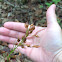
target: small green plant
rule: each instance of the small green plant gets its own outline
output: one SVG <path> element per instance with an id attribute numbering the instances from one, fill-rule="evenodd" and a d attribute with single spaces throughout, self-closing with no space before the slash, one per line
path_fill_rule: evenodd
<path id="1" fill-rule="evenodd" d="M 58 4 L 58 2 L 62 1 L 60 0 L 52 0 L 53 3 Z"/>
<path id="2" fill-rule="evenodd" d="M 39 8 L 43 8 L 43 5 L 39 5 Z"/>
<path id="3" fill-rule="evenodd" d="M 51 2 L 47 2 L 45 3 L 48 7 L 52 5 L 53 3 L 57 5 L 61 0 L 52 0 Z"/>
<path id="4" fill-rule="evenodd" d="M 52 5 L 52 2 L 49 3 L 47 2 L 45 3 L 48 7 Z"/>

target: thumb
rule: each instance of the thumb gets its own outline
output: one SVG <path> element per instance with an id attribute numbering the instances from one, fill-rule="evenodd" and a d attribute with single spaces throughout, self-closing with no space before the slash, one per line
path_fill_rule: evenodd
<path id="1" fill-rule="evenodd" d="M 56 5 L 54 4 L 52 4 L 48 9 L 46 13 L 47 21 L 47 27 L 53 26 L 56 25 L 57 21 L 55 11 Z"/>

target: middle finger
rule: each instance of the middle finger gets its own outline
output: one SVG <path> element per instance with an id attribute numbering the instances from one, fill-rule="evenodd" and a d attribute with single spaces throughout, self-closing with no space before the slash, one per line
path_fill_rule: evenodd
<path id="1" fill-rule="evenodd" d="M 12 30 L 6 29 L 8 28 L 0 27 L 0 35 L 3 35 L 15 38 L 20 38 L 21 39 L 23 35 L 24 37 L 25 33 Z"/>

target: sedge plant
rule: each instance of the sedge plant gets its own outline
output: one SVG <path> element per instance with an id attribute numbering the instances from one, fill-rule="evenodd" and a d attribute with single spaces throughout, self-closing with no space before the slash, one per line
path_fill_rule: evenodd
<path id="1" fill-rule="evenodd" d="M 15 46 L 13 50 L 12 49 L 10 53 L 7 57 L 7 62 L 9 62 L 10 55 L 15 51 L 15 48 L 16 50 L 18 46 L 20 46 L 23 48 L 24 48 L 24 46 L 30 47 L 31 46 L 27 44 L 23 44 L 26 43 L 26 39 L 28 36 L 28 35 L 32 33 L 35 28 L 36 27 L 32 24 L 30 25 L 27 23 L 25 23 L 26 32 L 24 36 L 22 38 L 21 43 L 20 40 L 18 37 L 17 42 L 20 42 L 19 44 L 17 43 L 14 45 L 18 45 L 16 46 Z M 34 45 L 31 47 L 36 47 L 37 48 L 41 46 L 38 45 Z M 36 37 L 38 37 L 37 34 Z"/>

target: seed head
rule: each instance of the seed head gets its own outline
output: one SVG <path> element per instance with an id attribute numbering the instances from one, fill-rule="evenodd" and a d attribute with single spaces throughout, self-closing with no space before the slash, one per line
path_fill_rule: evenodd
<path id="1" fill-rule="evenodd" d="M 29 25 L 26 23 L 25 24 L 25 28 L 28 28 Z"/>
<path id="2" fill-rule="evenodd" d="M 41 46 L 37 45 L 35 45 L 31 47 L 39 48 Z"/>
<path id="3" fill-rule="evenodd" d="M 20 42 L 20 39 L 18 37 L 17 41 Z"/>
<path id="4" fill-rule="evenodd" d="M 35 28 L 35 26 L 34 25 L 30 25 L 29 31 L 33 31 Z"/>

